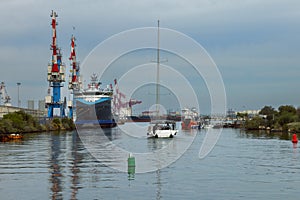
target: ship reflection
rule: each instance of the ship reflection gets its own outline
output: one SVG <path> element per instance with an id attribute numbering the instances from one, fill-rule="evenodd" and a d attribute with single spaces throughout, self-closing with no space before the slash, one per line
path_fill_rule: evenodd
<path id="1" fill-rule="evenodd" d="M 119 131 L 118 127 L 110 128 L 101 128 L 99 124 L 95 125 L 95 124 L 93 125 L 88 126 L 90 127 L 77 126 L 77 130 L 80 137 L 80 138 L 83 142 L 94 138 L 103 139 L 103 137 L 107 138 L 110 142 L 111 141 L 118 139 L 120 136 L 120 129 Z M 98 140 L 100 141 L 102 140 Z"/>

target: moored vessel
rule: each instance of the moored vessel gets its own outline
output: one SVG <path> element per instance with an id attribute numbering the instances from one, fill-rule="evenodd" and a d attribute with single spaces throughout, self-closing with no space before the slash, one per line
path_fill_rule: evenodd
<path id="1" fill-rule="evenodd" d="M 181 125 L 183 130 L 188 130 L 192 129 L 199 128 L 199 125 L 197 121 L 198 115 L 198 113 L 197 113 L 195 108 L 190 109 L 186 108 L 182 109 L 182 121 Z"/>
<path id="2" fill-rule="evenodd" d="M 158 30 L 157 34 L 158 38 L 157 57 L 157 62 L 156 60 L 157 67 L 156 86 L 156 108 L 155 112 L 156 116 L 155 117 L 156 121 L 151 121 L 149 126 L 148 127 L 147 134 L 148 138 L 172 138 L 176 135 L 178 131 L 176 128 L 176 123 L 173 121 L 158 120 L 162 117 L 160 116 L 159 103 L 160 94 L 159 85 L 159 75 L 160 61 L 159 34 L 159 19 L 158 21 Z"/>
<path id="3" fill-rule="evenodd" d="M 92 126 L 99 125 L 103 128 L 109 128 L 114 127 L 117 125 L 113 116 L 112 111 L 112 102 L 113 90 L 111 85 L 105 88 L 101 88 L 101 82 L 99 82 L 96 74 L 91 75 L 91 81 L 89 85 L 88 83 L 88 88 L 81 91 L 77 93 L 74 93 L 74 99 L 76 102 L 76 117 L 75 124 L 82 127 L 88 127 Z"/>
<path id="4" fill-rule="evenodd" d="M 176 124 L 174 121 L 164 120 L 158 120 L 156 121 L 151 121 L 151 125 L 147 127 L 149 128 L 148 129 L 147 136 L 150 138 L 154 137 L 155 138 L 172 138 L 176 135 L 178 131 L 176 128 Z"/>

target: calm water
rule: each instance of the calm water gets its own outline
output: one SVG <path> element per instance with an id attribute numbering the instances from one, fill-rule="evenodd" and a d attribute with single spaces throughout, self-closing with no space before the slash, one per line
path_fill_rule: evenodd
<path id="1" fill-rule="evenodd" d="M 32 134 L 28 134 L 21 142 L 14 142 L 0 143 L 0 199 L 142 199 L 282 199 L 299 199 L 300 191 L 300 147 L 293 148 L 288 136 L 266 135 L 262 133 L 248 134 L 232 129 L 224 129 L 219 141 L 211 153 L 201 161 L 198 157 L 200 147 L 205 135 L 205 131 L 180 132 L 175 139 L 179 146 L 181 141 L 196 134 L 196 138 L 190 147 L 181 158 L 169 166 L 159 171 L 137 174 L 129 177 L 127 173 L 119 172 L 105 166 L 102 162 L 97 160 L 86 150 L 76 132 Z M 140 138 L 133 144 L 129 136 L 116 129 L 111 136 L 111 140 L 120 145 L 129 147 L 133 146 L 142 151 L 159 149 L 163 143 L 168 143 L 169 139 L 159 143 Z"/>

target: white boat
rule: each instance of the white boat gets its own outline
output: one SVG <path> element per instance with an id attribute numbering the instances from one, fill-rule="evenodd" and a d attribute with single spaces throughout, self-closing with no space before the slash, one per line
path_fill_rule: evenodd
<path id="1" fill-rule="evenodd" d="M 214 128 L 221 128 L 224 126 L 220 123 L 215 123 L 217 124 L 205 124 L 204 127 L 205 129 Z"/>
<path id="2" fill-rule="evenodd" d="M 215 126 L 211 124 L 205 124 L 203 128 L 207 129 L 212 128 Z"/>
<path id="3" fill-rule="evenodd" d="M 155 121 L 152 121 L 150 125 L 149 127 L 148 125 L 148 130 L 147 135 L 148 137 L 161 138 L 172 138 L 177 134 L 178 130 L 176 129 L 176 125 L 175 121 L 163 120 L 159 120 Z"/>
<path id="4" fill-rule="evenodd" d="M 155 121 L 151 121 L 149 127 L 148 125 L 148 129 L 147 134 L 148 138 L 172 138 L 176 135 L 178 131 L 176 128 L 176 123 L 173 121 L 162 120 L 159 120 Z M 156 119 L 158 119 L 160 118 L 159 105 L 159 99 L 160 95 L 159 86 L 159 67 L 160 63 L 159 46 L 159 20 L 158 23 L 158 38 L 157 57 L 157 62 L 156 60 L 157 65 L 157 69 L 156 86 Z"/>

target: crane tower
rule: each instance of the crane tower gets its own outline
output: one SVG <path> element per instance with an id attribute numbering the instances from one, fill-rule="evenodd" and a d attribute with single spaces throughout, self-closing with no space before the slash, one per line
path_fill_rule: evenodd
<path id="1" fill-rule="evenodd" d="M 65 101 L 61 101 L 61 87 L 63 87 L 63 82 L 65 82 L 65 66 L 62 62 L 62 55 L 60 51 L 60 48 L 57 47 L 56 34 L 56 24 L 57 26 L 56 18 L 58 15 L 52 10 L 51 16 L 52 20 L 51 22 L 52 30 L 52 42 L 51 46 L 52 54 L 52 60 L 48 67 L 47 82 L 48 80 L 49 84 L 48 96 L 46 96 L 45 101 L 46 106 L 48 109 L 48 116 L 49 118 L 53 118 L 54 110 L 54 108 L 58 108 L 60 111 L 60 117 L 65 117 L 65 111 L 66 103 Z M 52 88 L 52 96 L 50 93 L 50 88 Z"/>
<path id="2" fill-rule="evenodd" d="M 11 106 L 11 99 L 9 95 L 8 97 L 8 94 L 6 90 L 5 83 L 3 82 L 1 82 L 0 87 L 1 103 L 3 100 L 3 105 L 7 106 Z"/>
<path id="3" fill-rule="evenodd" d="M 79 92 L 80 89 L 82 85 L 81 84 L 80 72 L 79 61 L 78 63 L 76 59 L 76 55 L 75 46 L 76 46 L 75 42 L 75 38 L 72 34 L 71 41 L 71 53 L 69 59 L 71 62 L 72 69 L 70 71 L 71 73 L 69 77 L 69 83 L 68 87 L 71 92 L 73 95 L 73 100 L 68 102 L 69 113 L 69 117 L 74 119 L 76 118 L 75 113 L 75 109 L 76 107 L 74 99 L 74 95 Z"/>
<path id="4" fill-rule="evenodd" d="M 75 42 L 75 38 L 73 35 L 71 38 L 71 54 L 69 58 L 70 61 L 71 59 L 71 64 L 72 68 L 71 70 L 71 74 L 69 78 L 69 89 L 72 90 L 78 91 L 79 90 L 81 85 L 79 71 L 79 64 L 76 60 L 76 55 L 75 46 L 76 46 Z"/>
<path id="5" fill-rule="evenodd" d="M 120 117 L 131 116 L 132 114 L 132 106 L 137 104 L 141 104 L 142 102 L 142 101 L 134 99 L 130 99 L 129 101 L 125 101 L 126 96 L 124 93 L 120 92 L 117 81 L 117 79 L 114 80 L 115 86 L 115 91 L 116 91 L 113 98 L 113 103 L 114 113 Z"/>

